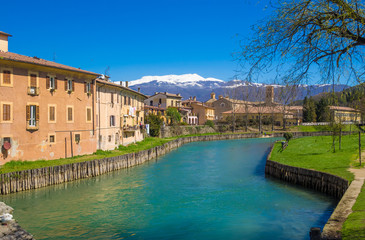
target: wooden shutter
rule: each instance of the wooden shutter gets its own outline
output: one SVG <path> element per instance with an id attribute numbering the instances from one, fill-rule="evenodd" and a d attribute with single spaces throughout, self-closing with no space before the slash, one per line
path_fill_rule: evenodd
<path id="1" fill-rule="evenodd" d="M 31 74 L 30 77 L 30 86 L 33 87 L 37 87 L 37 75 L 33 74 Z"/>
<path id="2" fill-rule="evenodd" d="M 90 91 L 93 95 L 93 83 L 91 81 L 90 86 Z"/>
<path id="3" fill-rule="evenodd" d="M 68 109 L 68 121 L 72 121 L 73 118 L 72 113 L 72 109 L 70 106 Z"/>
<path id="4" fill-rule="evenodd" d="M 117 103 L 119 103 L 119 93 L 116 93 Z"/>
<path id="5" fill-rule="evenodd" d="M 28 104 L 26 107 L 26 120 L 29 121 L 30 119 L 30 107 Z"/>
<path id="6" fill-rule="evenodd" d="M 67 91 L 68 89 L 67 84 L 68 86 L 68 79 L 65 79 L 65 81 L 64 90 Z"/>
<path id="7" fill-rule="evenodd" d="M 111 103 L 114 103 L 114 95 L 115 94 L 111 93 Z"/>
<path id="8" fill-rule="evenodd" d="M 87 93 L 87 82 L 84 82 L 84 93 Z"/>
<path id="9" fill-rule="evenodd" d="M 55 85 L 55 89 L 57 89 L 57 77 L 54 78 Z"/>
<path id="10" fill-rule="evenodd" d="M 6 70 L 4 70 L 3 73 L 3 83 L 6 84 L 11 84 L 11 72 Z"/>
<path id="11" fill-rule="evenodd" d="M 46 76 L 46 89 L 50 89 L 50 77 L 48 76 Z"/>
<path id="12" fill-rule="evenodd" d="M 36 106 L 36 121 L 39 121 L 39 106 Z"/>
<path id="13" fill-rule="evenodd" d="M 55 107 L 54 106 L 50 106 L 49 109 L 49 121 L 55 121 Z"/>
<path id="14" fill-rule="evenodd" d="M 11 112 L 10 105 L 8 104 L 3 104 L 3 119 L 4 121 L 8 121 L 12 120 L 9 118 L 11 117 L 10 110 Z"/>
<path id="15" fill-rule="evenodd" d="M 73 79 L 72 81 L 72 87 L 71 91 L 75 91 L 75 83 L 74 85 L 75 81 Z"/>

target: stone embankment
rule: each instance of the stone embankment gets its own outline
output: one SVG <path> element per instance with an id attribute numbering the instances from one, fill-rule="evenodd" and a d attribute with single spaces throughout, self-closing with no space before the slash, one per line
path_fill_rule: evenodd
<path id="1" fill-rule="evenodd" d="M 13 219 L 5 225 L 1 224 L 0 227 L 0 239 L 5 240 L 29 240 L 34 239 L 33 236 L 19 226 L 19 224 Z M 1 202 L 0 203 L 0 216 L 4 214 L 12 214 L 13 210 L 14 209 Z"/>
<path id="2" fill-rule="evenodd" d="M 84 178 L 92 177 L 113 171 L 138 165 L 156 158 L 165 154 L 187 143 L 201 141 L 227 140 L 231 139 L 258 138 L 264 136 L 258 133 L 247 133 L 245 134 L 225 134 L 187 137 L 183 137 L 166 143 L 160 146 L 138 152 L 107 158 L 58 166 L 48 167 L 1 174 L 0 177 L 0 194 L 4 195 L 7 194 L 59 184 Z M 328 135 L 332 132 L 296 132 L 292 134 L 296 137 Z M 275 133 L 270 136 L 273 137 L 281 137 L 283 133 Z"/>
<path id="3" fill-rule="evenodd" d="M 265 174 L 272 177 L 291 183 L 303 186 L 329 195 L 339 199 L 343 196 L 347 189 L 349 184 L 348 181 L 340 177 L 330 174 L 318 171 L 296 167 L 286 165 L 267 159 L 265 169 Z"/>

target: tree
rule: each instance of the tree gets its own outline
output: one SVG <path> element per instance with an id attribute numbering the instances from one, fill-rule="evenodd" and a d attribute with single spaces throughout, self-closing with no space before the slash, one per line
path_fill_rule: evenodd
<path id="1" fill-rule="evenodd" d="M 166 110 L 166 114 L 169 119 L 171 124 L 175 124 L 180 123 L 181 117 L 181 116 L 177 109 L 175 108 L 170 107 Z"/>
<path id="2" fill-rule="evenodd" d="M 330 122 L 331 120 L 331 118 L 330 111 L 328 102 L 323 96 L 317 104 L 316 102 L 316 108 L 317 122 Z"/>
<path id="3" fill-rule="evenodd" d="M 163 119 L 158 115 L 156 115 L 150 114 L 146 116 L 146 124 L 147 122 L 150 126 L 150 136 L 155 137 L 159 137 L 160 133 L 160 129 L 162 124 L 163 124 Z"/>
<path id="4" fill-rule="evenodd" d="M 277 78 L 285 82 L 299 83 L 308 80 L 312 73 L 316 74 L 319 70 L 323 82 L 340 80 L 340 75 L 348 80 L 353 79 L 359 82 L 365 73 L 364 51 L 365 41 L 365 9 L 363 1 L 357 0 L 290 0 L 288 1 L 276 1 L 272 15 L 252 28 L 253 32 L 249 40 L 241 43 L 242 51 L 236 56 L 243 69 L 249 69 L 244 73 L 250 81 L 264 71 L 277 71 Z"/>
<path id="5" fill-rule="evenodd" d="M 304 99 L 303 106 L 303 122 L 316 122 L 316 112 L 315 103 L 314 101 L 310 96 L 309 100 L 306 96 Z"/>

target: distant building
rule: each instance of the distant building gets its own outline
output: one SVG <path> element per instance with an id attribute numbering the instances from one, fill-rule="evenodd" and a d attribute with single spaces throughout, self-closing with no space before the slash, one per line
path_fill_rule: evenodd
<path id="1" fill-rule="evenodd" d="M 333 117 L 335 122 L 361 122 L 361 113 L 360 111 L 353 108 L 348 107 L 334 106 L 329 106 L 331 116 Z"/>
<path id="2" fill-rule="evenodd" d="M 144 123 L 144 100 L 148 97 L 141 93 L 119 84 L 116 84 L 104 79 L 99 79 L 95 82 L 97 83 L 96 114 L 96 126 L 98 134 L 98 143 L 97 148 L 104 150 L 112 150 L 121 145 L 126 145 L 143 140 L 144 138 L 141 128 Z"/>
<path id="3" fill-rule="evenodd" d="M 210 106 L 207 105 L 201 102 L 196 100 L 196 97 L 191 98 L 191 97 L 188 99 L 183 101 L 182 104 L 185 109 L 189 109 L 191 112 L 191 114 L 187 116 L 188 118 L 186 122 L 191 125 L 203 125 L 205 124 L 207 120 L 215 120 L 215 111 L 214 107 Z"/>
<path id="4" fill-rule="evenodd" d="M 0 31 L 0 144 L 1 148 L 0 159 L 0 165 L 11 160 L 22 160 L 55 159 L 93 153 L 96 149 L 95 108 L 95 80 L 99 74 L 60 64 L 35 57 L 30 57 L 14 53 L 8 51 L 8 39 L 11 35 Z"/>
<path id="5" fill-rule="evenodd" d="M 165 115 L 165 111 L 170 107 L 173 107 L 179 109 L 181 106 L 181 102 L 182 96 L 179 94 L 175 94 L 164 92 L 156 92 L 155 94 L 149 97 L 144 101 L 145 105 L 146 114 L 156 114 L 160 115 L 163 119 L 165 123 L 167 123 L 167 119 Z"/>

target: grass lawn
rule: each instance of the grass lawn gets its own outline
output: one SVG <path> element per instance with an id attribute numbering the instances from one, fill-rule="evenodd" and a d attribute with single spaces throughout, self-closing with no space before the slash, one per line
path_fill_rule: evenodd
<path id="1" fill-rule="evenodd" d="M 305 126 L 299 125 L 301 126 L 294 126 L 290 127 L 290 130 L 293 131 L 309 132 L 326 131 L 330 131 L 330 130 L 328 125 L 320 126 Z M 352 124 L 347 124 L 349 125 L 344 125 L 343 131 L 359 131 L 358 127 L 357 126 Z"/>
<path id="2" fill-rule="evenodd" d="M 163 145 L 165 143 L 176 139 L 180 137 L 200 136 L 207 135 L 220 135 L 220 133 L 209 133 L 205 134 L 197 134 L 180 136 L 176 137 L 166 138 L 157 138 L 149 137 L 140 142 L 126 146 L 119 146 L 119 148 L 115 150 L 107 151 L 98 150 L 94 154 L 77 156 L 70 158 L 65 158 L 53 160 L 47 160 L 25 161 L 11 161 L 7 163 L 0 167 L 0 174 L 18 171 L 40 168 L 52 166 L 56 166 L 74 163 L 81 162 L 89 161 L 99 159 L 116 156 L 149 149 L 154 147 Z M 224 133 L 227 134 L 233 134 L 231 133 Z M 239 132 L 235 134 L 240 134 Z"/>
<path id="3" fill-rule="evenodd" d="M 352 134 L 354 135 L 342 136 L 342 147 L 340 151 L 338 148 L 338 140 L 336 140 L 336 151 L 334 154 L 332 147 L 332 136 L 305 137 L 291 140 L 287 148 L 281 152 L 281 143 L 279 142 L 275 143 L 270 160 L 276 161 L 287 165 L 316 170 L 336 175 L 345 178 L 351 182 L 354 178 L 354 175 L 347 170 L 351 166 L 359 166 L 359 163 L 355 161 L 358 159 L 358 134 Z M 365 140 L 364 135 L 362 133 L 362 139 Z M 364 142 L 361 146 L 365 146 Z"/>
<path id="4" fill-rule="evenodd" d="M 365 186 L 363 185 L 360 193 L 355 204 L 354 205 L 352 209 L 353 212 L 351 213 L 345 222 L 343 226 L 342 233 L 342 239 L 345 240 L 361 239 L 365 239 Z"/>

